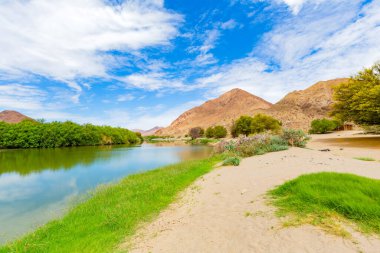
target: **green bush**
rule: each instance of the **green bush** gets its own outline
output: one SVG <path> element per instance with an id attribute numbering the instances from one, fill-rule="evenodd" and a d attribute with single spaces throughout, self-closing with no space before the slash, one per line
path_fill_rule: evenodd
<path id="1" fill-rule="evenodd" d="M 234 122 L 231 128 L 231 133 L 233 137 L 236 137 L 240 135 L 244 135 L 247 136 L 251 134 L 255 134 L 270 131 L 274 133 L 278 133 L 281 129 L 281 122 L 274 118 L 270 116 L 262 114 L 258 114 L 253 117 L 247 116 L 242 116 Z"/>
<path id="2" fill-rule="evenodd" d="M 269 131 L 276 133 L 278 133 L 281 129 L 281 122 L 274 118 L 270 116 L 263 114 L 257 114 L 252 118 L 251 127 L 251 134 L 260 133 L 264 132 Z"/>
<path id="3" fill-rule="evenodd" d="M 337 129 L 338 128 L 342 125 L 339 121 L 335 120 L 331 120 L 324 118 L 322 119 L 316 119 L 311 122 L 311 128 L 309 131 L 309 133 L 314 134 L 324 134 L 328 132 L 330 132 Z"/>
<path id="4" fill-rule="evenodd" d="M 238 157 L 227 157 L 223 162 L 223 166 L 239 166 L 241 159 Z"/>
<path id="5" fill-rule="evenodd" d="M 208 127 L 205 132 L 205 136 L 208 138 L 213 138 L 214 136 L 214 128 L 212 127 Z"/>
<path id="6" fill-rule="evenodd" d="M 281 137 L 282 138 L 288 142 L 288 145 L 296 147 L 305 147 L 307 142 L 310 138 L 301 130 L 288 129 L 284 129 L 282 134 Z"/>
<path id="7" fill-rule="evenodd" d="M 82 146 L 104 145 L 113 144 L 136 144 L 141 142 L 141 140 L 137 134 L 127 129 L 110 127 L 108 126 L 95 126 L 90 124 L 80 125 L 69 121 L 63 122 L 42 123 L 34 121 L 22 121 L 22 122 L 15 124 L 0 122 L 0 148 L 52 148 L 59 147 Z"/>

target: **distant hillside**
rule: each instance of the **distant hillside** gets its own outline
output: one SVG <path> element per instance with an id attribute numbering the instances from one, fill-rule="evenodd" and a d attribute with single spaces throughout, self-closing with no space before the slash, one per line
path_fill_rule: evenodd
<path id="1" fill-rule="evenodd" d="M 264 112 L 282 121 L 284 127 L 299 129 L 308 130 L 313 119 L 327 117 L 333 103 L 333 87 L 349 80 L 346 78 L 341 78 L 325 81 L 321 81 L 304 90 L 296 91 L 289 93 L 285 97 L 275 104 L 268 110 Z"/>
<path id="2" fill-rule="evenodd" d="M 187 134 L 190 128 L 198 126 L 205 128 L 210 126 L 217 125 L 230 126 L 233 120 L 238 116 L 243 114 L 250 115 L 254 114 L 257 110 L 271 108 L 272 104 L 265 100 L 240 89 L 234 89 L 225 93 L 216 99 L 210 100 L 199 106 L 189 110 L 179 116 L 176 120 L 172 122 L 170 126 L 162 129 L 156 132 L 159 135 L 173 135 L 178 136 Z"/>
<path id="3" fill-rule="evenodd" d="M 0 112 L 0 121 L 3 121 L 9 123 L 18 123 L 24 120 L 33 120 L 33 119 L 22 114 L 16 111 L 7 110 L 3 110 L 5 111 Z"/>
<path id="4" fill-rule="evenodd" d="M 134 129 L 133 130 L 134 132 L 138 132 L 141 133 L 142 136 L 145 136 L 154 135 L 156 131 L 160 130 L 161 129 L 163 128 L 161 127 L 157 126 L 153 128 L 148 130 Z"/>
<path id="5" fill-rule="evenodd" d="M 306 89 L 289 93 L 277 103 L 273 105 L 265 100 L 240 89 L 234 89 L 220 96 L 220 97 L 206 102 L 202 105 L 189 110 L 179 116 L 171 125 L 156 132 L 159 135 L 167 135 L 182 136 L 188 133 L 188 130 L 193 127 L 199 126 L 204 128 L 215 125 L 223 125 L 229 128 L 234 120 L 243 115 L 253 115 L 259 113 L 264 113 L 273 116 L 282 121 L 284 127 L 308 130 L 312 120 L 316 118 L 321 118 L 327 116 L 333 102 L 333 86 L 348 80 L 344 78 L 325 81 L 321 81 Z"/>

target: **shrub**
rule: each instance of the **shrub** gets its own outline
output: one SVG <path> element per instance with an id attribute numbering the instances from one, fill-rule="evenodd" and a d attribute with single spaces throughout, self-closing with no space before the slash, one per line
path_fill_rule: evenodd
<path id="1" fill-rule="evenodd" d="M 195 128 L 191 128 L 189 131 L 189 135 L 192 139 L 196 139 L 202 137 L 204 134 L 204 129 L 200 127 L 193 127 Z"/>
<path id="2" fill-rule="evenodd" d="M 241 159 L 238 157 L 227 157 L 223 162 L 223 166 L 231 166 L 229 165 L 238 166 L 240 163 Z"/>
<path id="3" fill-rule="evenodd" d="M 213 138 L 214 136 L 214 128 L 212 127 L 208 127 L 205 132 L 205 136 L 208 138 Z"/>
<path id="4" fill-rule="evenodd" d="M 225 138 L 227 135 L 227 129 L 223 126 L 215 126 L 214 129 L 214 133 L 213 137 L 216 138 Z"/>
<path id="5" fill-rule="evenodd" d="M 263 114 L 257 114 L 252 118 L 251 125 L 251 132 L 252 134 L 266 132 L 266 131 L 270 131 L 276 133 L 278 133 L 281 129 L 281 122 L 274 118 L 270 116 Z"/>
<path id="6" fill-rule="evenodd" d="M 253 118 L 249 116 L 240 116 L 240 118 L 236 121 L 234 122 L 232 127 L 231 130 L 232 135 L 235 137 L 242 135 L 248 136 L 251 132 L 251 126 Z"/>
<path id="7" fill-rule="evenodd" d="M 270 116 L 262 114 L 258 114 L 253 117 L 253 118 L 249 116 L 241 116 L 238 120 L 234 122 L 231 128 L 231 133 L 233 137 L 238 137 L 239 135 L 243 135 L 247 136 L 250 134 L 255 134 L 270 131 L 276 133 L 278 133 L 281 129 L 281 122 L 274 118 Z"/>
<path id="8" fill-rule="evenodd" d="M 301 130 L 288 129 L 284 129 L 282 134 L 281 137 L 282 138 L 288 142 L 288 145 L 296 147 L 305 147 L 307 142 L 310 138 Z"/>
<path id="9" fill-rule="evenodd" d="M 335 130 L 342 125 L 339 121 L 335 120 L 331 120 L 324 118 L 322 119 L 316 119 L 311 122 L 311 128 L 309 131 L 309 133 L 316 134 L 324 134 L 331 131 Z"/>

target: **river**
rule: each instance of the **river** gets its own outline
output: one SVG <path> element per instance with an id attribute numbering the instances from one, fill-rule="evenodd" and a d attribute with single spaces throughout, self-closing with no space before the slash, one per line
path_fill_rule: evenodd
<path id="1" fill-rule="evenodd" d="M 212 150 L 209 146 L 173 145 L 145 144 L 139 147 L 121 146 L 77 147 L 73 148 L 39 149 L 9 150 L 0 150 L 0 244 L 14 239 L 63 214 L 70 207 L 89 192 L 101 184 L 114 182 L 128 175 L 187 160 L 208 157 Z"/>

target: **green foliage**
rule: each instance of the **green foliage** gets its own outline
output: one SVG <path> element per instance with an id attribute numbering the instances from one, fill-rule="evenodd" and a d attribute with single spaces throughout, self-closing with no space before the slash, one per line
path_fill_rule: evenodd
<path id="1" fill-rule="evenodd" d="M 69 121 L 63 122 L 41 123 L 33 121 L 22 121 L 22 122 L 15 124 L 0 122 L 0 148 L 52 148 L 59 147 L 82 146 L 118 144 L 135 144 L 140 143 L 140 138 L 133 132 L 126 129 L 106 126 L 96 126 L 89 124 L 79 125 Z"/>
<path id="2" fill-rule="evenodd" d="M 337 215 L 354 222 L 364 231 L 373 232 L 380 234 L 380 181 L 355 175 L 349 174 L 333 173 L 324 172 L 312 174 L 304 175 L 279 186 L 268 193 L 274 197 L 273 204 L 279 208 L 278 214 L 290 214 L 301 220 L 309 223 L 322 225 L 327 224 L 331 229 L 331 221 L 334 221 Z"/>
<path id="3" fill-rule="evenodd" d="M 141 133 L 139 132 L 135 132 L 135 133 L 140 140 L 140 143 L 143 143 L 144 141 L 144 139 Z"/>
<path id="4" fill-rule="evenodd" d="M 309 133 L 314 134 L 324 134 L 331 131 L 335 130 L 341 126 L 342 124 L 340 121 L 336 120 L 331 120 L 324 118 L 322 119 L 316 119 L 311 122 L 311 128 L 309 131 Z"/>
<path id="5" fill-rule="evenodd" d="M 278 133 L 281 129 L 281 122 L 274 118 L 270 116 L 263 114 L 257 114 L 252 118 L 251 125 L 251 134 L 261 133 L 263 132 L 270 131 L 274 133 Z"/>
<path id="6" fill-rule="evenodd" d="M 375 65 L 360 72 L 355 76 L 350 78 L 350 80 L 346 83 L 341 84 L 336 87 L 334 97 L 336 101 L 333 107 L 332 115 L 344 121 L 353 121 L 358 124 L 365 125 L 380 125 L 380 64 L 375 64 Z"/>
<path id="7" fill-rule="evenodd" d="M 0 248 L 0 252 L 26 252 L 30 253 L 41 252 L 57 253 L 64 252 L 113 252 L 126 237 L 133 235 L 140 224 L 151 220 L 175 200 L 178 193 L 187 187 L 198 178 L 211 170 L 216 163 L 220 161 L 220 157 L 213 157 L 208 159 L 182 162 L 178 164 L 168 166 L 144 173 L 129 176 L 114 185 L 99 187 L 88 200 L 73 208 L 61 219 L 50 222 L 37 230 L 33 233 L 29 234 L 18 240 Z"/>
<path id="8" fill-rule="evenodd" d="M 301 130 L 288 129 L 284 129 L 282 134 L 281 137 L 282 138 L 288 142 L 288 145 L 296 147 L 305 147 L 307 142 L 310 138 Z"/>
<path id="9" fill-rule="evenodd" d="M 235 121 L 231 129 L 231 132 L 234 137 L 241 135 L 249 136 L 247 135 L 251 134 L 251 127 L 253 118 L 249 116 L 240 116 L 237 121 Z"/>
<path id="10" fill-rule="evenodd" d="M 208 138 L 213 138 L 214 136 L 214 128 L 212 127 L 208 127 L 205 132 L 205 136 Z"/>
<path id="11" fill-rule="evenodd" d="M 239 166 L 241 159 L 238 157 L 234 156 L 232 157 L 226 157 L 228 158 L 224 159 L 223 164 L 223 166 Z"/>
<path id="12" fill-rule="evenodd" d="M 223 126 L 215 126 L 214 129 L 214 135 L 213 137 L 218 139 L 221 138 L 225 138 L 227 135 L 227 129 Z"/>
<path id="13" fill-rule="evenodd" d="M 238 120 L 234 122 L 231 128 L 231 133 L 233 137 L 238 137 L 239 135 L 243 135 L 247 136 L 251 134 L 255 134 L 270 131 L 274 133 L 278 133 L 281 129 L 281 122 L 270 116 L 262 114 L 257 114 L 253 117 L 247 116 L 241 116 Z"/>
<path id="14" fill-rule="evenodd" d="M 204 129 L 200 127 L 193 127 L 195 128 L 191 128 L 189 131 L 189 135 L 191 138 L 192 139 L 196 139 L 202 137 L 203 137 L 204 133 Z"/>
<path id="15" fill-rule="evenodd" d="M 227 129 L 223 126 L 217 126 L 213 127 L 208 127 L 206 130 L 206 134 L 205 134 L 207 138 L 217 138 L 217 139 L 226 137 L 227 135 Z"/>

